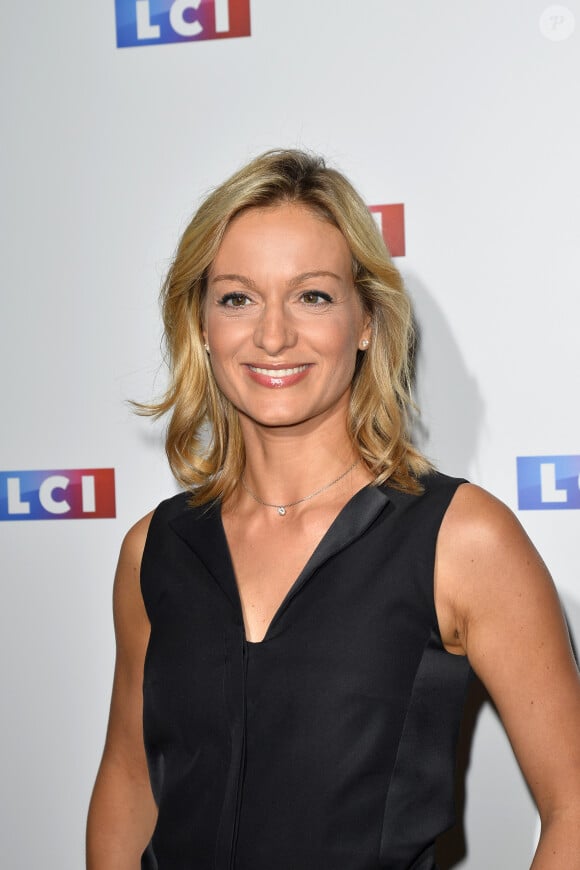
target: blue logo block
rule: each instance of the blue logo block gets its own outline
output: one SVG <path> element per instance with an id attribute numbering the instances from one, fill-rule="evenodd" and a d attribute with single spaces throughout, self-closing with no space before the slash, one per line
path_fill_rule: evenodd
<path id="1" fill-rule="evenodd" d="M 117 36 L 117 47 L 124 47 L 249 36 L 251 32 L 250 17 L 250 0 L 115 0 Z"/>
<path id="2" fill-rule="evenodd" d="M 520 510 L 573 509 L 580 509 L 580 455 L 568 456 L 535 456 L 517 457 L 518 497 L 518 506 Z"/>

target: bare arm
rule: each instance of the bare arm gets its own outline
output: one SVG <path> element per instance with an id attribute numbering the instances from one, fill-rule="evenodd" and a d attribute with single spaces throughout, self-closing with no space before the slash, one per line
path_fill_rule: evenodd
<path id="1" fill-rule="evenodd" d="M 449 648 L 466 652 L 473 667 L 493 697 L 519 763 L 536 802 L 542 821 L 541 837 L 532 866 L 533 870 L 580 870 L 580 679 L 573 659 L 567 631 L 556 591 L 546 568 L 516 518 L 504 505 L 476 486 L 460 487 L 447 513 L 439 535 L 436 575 L 436 598 L 443 619 L 442 632 Z"/>
<path id="2" fill-rule="evenodd" d="M 87 828 L 87 870 L 140 870 L 141 856 L 151 836 L 157 813 L 150 787 L 142 732 L 142 686 L 144 658 L 149 635 L 149 625 L 140 590 L 140 565 L 150 518 L 150 514 L 130 530 L 123 542 L 115 578 L 113 603 L 117 652 L 109 721 L 105 746 L 90 805 Z"/>

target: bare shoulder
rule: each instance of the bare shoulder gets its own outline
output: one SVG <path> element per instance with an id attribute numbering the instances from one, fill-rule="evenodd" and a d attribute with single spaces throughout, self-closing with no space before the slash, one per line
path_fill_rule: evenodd
<path id="1" fill-rule="evenodd" d="M 466 545 L 485 550 L 488 544 L 496 545 L 501 544 L 511 545 L 517 537 L 530 542 L 521 525 L 511 510 L 501 501 L 482 488 L 473 484 L 462 484 L 457 490 L 445 515 L 441 530 L 441 541 L 447 546 L 454 544 L 460 549 Z"/>
<path id="2" fill-rule="evenodd" d="M 446 566 L 453 574 L 469 566 L 469 577 L 483 568 L 488 583 L 505 581 L 511 569 L 529 566 L 548 574 L 545 566 L 522 526 L 514 514 L 505 504 L 485 490 L 472 484 L 465 484 L 459 487 L 445 515 L 439 535 L 438 548 Z M 493 567 L 501 568 L 498 577 Z"/>
<path id="3" fill-rule="evenodd" d="M 134 524 L 128 531 L 123 539 L 120 556 L 125 560 L 135 563 L 140 566 L 150 524 L 154 511 L 151 511 Z"/>
<path id="4" fill-rule="evenodd" d="M 140 574 L 142 557 L 153 512 L 150 512 L 131 527 L 124 537 L 120 552 L 114 583 L 114 610 L 117 633 L 126 633 L 148 624 L 140 588 Z"/>
<path id="5" fill-rule="evenodd" d="M 496 612 L 499 620 L 500 609 L 511 618 L 518 614 L 520 619 L 534 603 L 539 607 L 545 604 L 552 613 L 560 612 L 556 591 L 546 566 L 518 520 L 509 508 L 485 490 L 472 484 L 463 484 L 457 491 L 447 511 L 442 524 L 437 545 L 436 588 L 448 641 L 452 623 L 454 636 L 462 652 L 468 652 L 469 629 L 476 621 Z"/>

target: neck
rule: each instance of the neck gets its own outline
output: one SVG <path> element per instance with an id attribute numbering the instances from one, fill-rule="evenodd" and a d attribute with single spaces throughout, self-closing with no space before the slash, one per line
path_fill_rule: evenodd
<path id="1" fill-rule="evenodd" d="M 351 441 L 344 420 L 341 426 L 335 421 L 324 424 L 311 425 L 307 423 L 285 429 L 259 427 L 249 421 L 242 421 L 246 453 L 245 484 L 250 491 L 264 501 L 279 505 L 288 504 L 309 495 L 329 483 L 351 467 L 360 457 Z M 361 483 L 369 482 L 371 478 L 360 462 L 352 471 L 357 473 L 357 478 L 362 474 L 365 478 Z"/>

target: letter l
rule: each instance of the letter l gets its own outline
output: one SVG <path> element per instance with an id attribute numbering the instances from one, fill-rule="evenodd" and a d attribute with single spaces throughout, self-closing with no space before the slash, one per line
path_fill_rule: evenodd
<path id="1" fill-rule="evenodd" d="M 150 15 L 150 4 L 149 0 L 136 0 L 136 14 L 137 36 L 138 40 L 153 39 L 160 39 L 160 26 L 151 24 Z"/>

